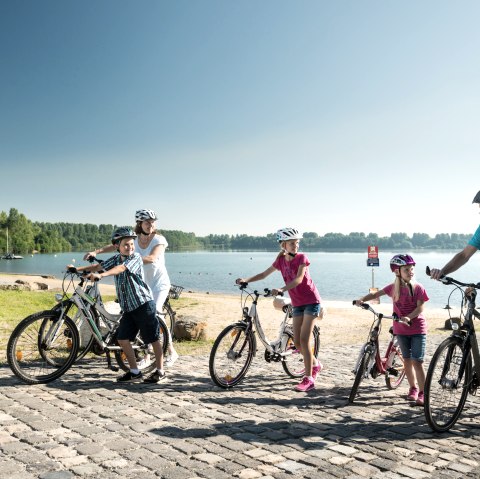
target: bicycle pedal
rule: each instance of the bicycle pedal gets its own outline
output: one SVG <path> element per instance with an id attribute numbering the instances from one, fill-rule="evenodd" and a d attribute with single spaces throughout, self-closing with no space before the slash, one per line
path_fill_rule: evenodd
<path id="1" fill-rule="evenodd" d="M 398 370 L 394 368 L 388 368 L 387 370 L 388 374 L 396 377 L 398 376 Z"/>

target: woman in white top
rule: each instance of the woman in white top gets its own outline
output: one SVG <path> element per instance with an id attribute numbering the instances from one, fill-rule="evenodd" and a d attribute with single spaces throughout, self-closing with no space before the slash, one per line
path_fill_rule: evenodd
<path id="1" fill-rule="evenodd" d="M 143 261 L 145 281 L 152 291 L 158 313 L 162 312 L 163 305 L 168 296 L 171 285 L 167 270 L 165 264 L 165 251 L 168 246 L 168 242 L 164 236 L 156 233 L 156 227 L 155 223 L 157 217 L 154 211 L 146 209 L 136 210 L 135 216 L 136 224 L 134 232 L 138 235 L 135 241 L 135 251 L 141 255 Z M 172 339 L 170 334 L 168 352 L 165 362 L 166 367 L 172 366 L 178 358 L 178 354 L 174 348 Z M 84 256 L 85 260 L 89 255 L 96 256 L 97 254 L 109 252 L 111 245 L 109 245 L 88 253 Z"/>

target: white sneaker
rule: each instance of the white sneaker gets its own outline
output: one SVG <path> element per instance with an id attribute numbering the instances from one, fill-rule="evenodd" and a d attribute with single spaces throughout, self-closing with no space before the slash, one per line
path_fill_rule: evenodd
<path id="1" fill-rule="evenodd" d="M 164 365 L 167 367 L 171 367 L 176 362 L 179 357 L 178 353 L 175 350 L 173 353 L 167 356 Z"/>
<path id="2" fill-rule="evenodd" d="M 145 358 L 138 362 L 137 364 L 137 368 L 140 370 L 144 368 L 149 365 L 150 365 L 150 359 L 149 357 L 145 357 Z"/>

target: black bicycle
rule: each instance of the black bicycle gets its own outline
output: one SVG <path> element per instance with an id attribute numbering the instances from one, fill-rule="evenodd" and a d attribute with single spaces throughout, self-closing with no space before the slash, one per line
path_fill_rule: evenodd
<path id="1" fill-rule="evenodd" d="M 446 285 L 452 285 L 461 292 L 462 306 L 466 304 L 466 310 L 462 307 L 460 315 L 464 317 L 460 325 L 451 320 L 452 334 L 439 345 L 431 360 L 426 377 L 425 388 L 425 402 L 424 409 L 427 422 L 434 431 L 441 432 L 448 431 L 457 421 L 464 407 L 468 394 L 475 395 L 479 385 L 480 371 L 480 356 L 473 319 L 480 319 L 480 314 L 477 310 L 475 302 L 480 283 L 464 283 L 444 275 L 439 281 Z M 426 274 L 430 276 L 430 270 L 427 266 Z"/>

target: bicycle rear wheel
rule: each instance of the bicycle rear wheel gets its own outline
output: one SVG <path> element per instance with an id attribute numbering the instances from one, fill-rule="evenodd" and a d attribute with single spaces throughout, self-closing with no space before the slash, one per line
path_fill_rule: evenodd
<path id="1" fill-rule="evenodd" d="M 385 379 L 386 385 L 388 389 L 395 389 L 399 387 L 403 380 L 405 376 L 405 371 L 403 358 L 401 354 L 400 350 L 393 347 L 386 362 L 390 365 L 385 375 Z"/>
<path id="2" fill-rule="evenodd" d="M 282 366 L 285 372 L 292 378 L 300 378 L 304 376 L 305 370 L 304 360 L 302 355 L 295 345 L 293 335 L 291 331 L 288 330 L 283 332 L 282 339 L 286 343 L 285 352 L 286 354 L 282 362 Z M 318 326 L 314 326 L 310 343 L 310 348 L 314 357 L 317 358 L 320 346 L 320 331 Z"/>
<path id="3" fill-rule="evenodd" d="M 155 368 L 155 353 L 152 346 L 149 344 L 145 344 L 138 333 L 135 339 L 132 343 L 132 347 L 133 347 L 138 369 L 145 373 L 152 372 Z M 159 322 L 159 338 L 164 357 L 166 355 L 168 347 L 168 331 L 166 325 L 157 313 L 157 318 Z M 115 359 L 121 369 L 127 371 L 130 369 L 128 360 L 123 350 L 114 350 Z"/>
<path id="4" fill-rule="evenodd" d="M 362 380 L 366 377 L 367 373 L 367 368 L 369 364 L 371 358 L 374 353 L 373 351 L 365 350 L 359 361 L 357 370 L 355 376 L 354 382 L 349 396 L 349 402 L 353 403 L 358 391 L 359 386 Z"/>
<path id="5" fill-rule="evenodd" d="M 225 328 L 216 339 L 211 351 L 209 361 L 209 367 L 210 375 L 214 383 L 221 388 L 228 389 L 238 384 L 245 376 L 250 366 L 256 351 L 256 340 L 252 331 L 246 332 L 247 325 L 242 323 L 235 323 Z"/>
<path id="6" fill-rule="evenodd" d="M 461 339 L 450 337 L 443 341 L 439 346 L 433 356 L 426 376 L 425 389 L 425 402 L 424 409 L 427 422 L 432 429 L 438 432 L 448 431 L 457 421 L 463 409 L 468 393 L 468 388 L 472 375 L 472 360 L 470 351 L 466 352 Z M 461 361 L 467 354 L 463 375 L 460 369 Z"/>
<path id="7" fill-rule="evenodd" d="M 74 323 L 69 317 L 65 317 L 59 323 L 59 312 L 50 310 L 37 313 L 26 318 L 19 323 L 10 336 L 7 347 L 7 361 L 14 374 L 23 381 L 30 384 L 48 383 L 60 377 L 69 369 L 76 359 L 79 341 L 78 332 Z"/>

